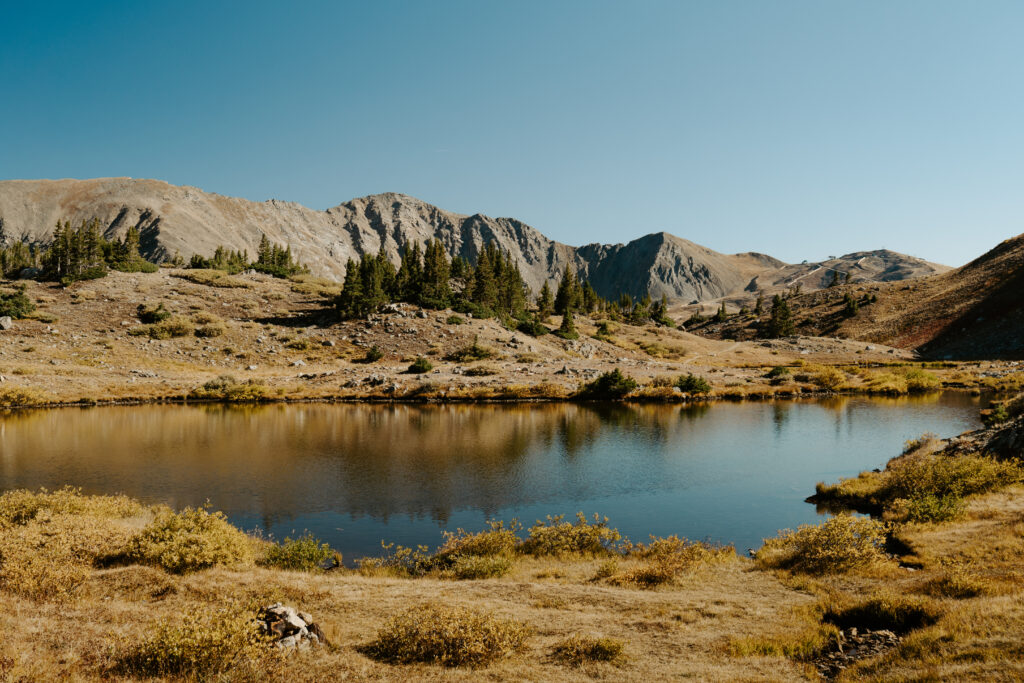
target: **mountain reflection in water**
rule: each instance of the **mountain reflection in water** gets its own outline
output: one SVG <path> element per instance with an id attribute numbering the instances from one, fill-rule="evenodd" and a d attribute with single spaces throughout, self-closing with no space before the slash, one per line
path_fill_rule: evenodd
<path id="1" fill-rule="evenodd" d="M 79 486 L 87 492 L 121 493 L 178 507 L 210 502 L 243 528 L 259 528 L 279 537 L 308 529 L 351 556 L 377 553 L 380 539 L 436 546 L 442 528 L 478 528 L 486 518 L 519 516 L 526 523 L 550 513 L 599 512 L 632 538 L 675 533 L 752 547 L 779 528 L 814 521 L 814 508 L 802 502 L 818 480 L 831 480 L 884 464 L 908 439 L 930 430 L 946 437 L 977 426 L 978 399 L 956 394 L 935 394 L 925 398 L 879 399 L 858 398 L 703 406 L 526 404 L 522 405 L 381 405 L 149 406 L 17 412 L 0 416 L 0 489 Z"/>

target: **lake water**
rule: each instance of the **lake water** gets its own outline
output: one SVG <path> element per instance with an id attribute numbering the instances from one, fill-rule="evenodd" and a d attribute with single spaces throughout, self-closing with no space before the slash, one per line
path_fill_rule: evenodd
<path id="1" fill-rule="evenodd" d="M 177 507 L 209 502 L 244 529 L 258 529 L 279 538 L 309 530 L 351 558 L 380 553 L 380 540 L 437 546 L 443 529 L 480 529 L 487 518 L 518 518 L 527 524 L 548 514 L 601 513 L 632 540 L 670 534 L 735 544 L 741 553 L 784 528 L 821 519 L 805 500 L 819 480 L 831 481 L 882 465 L 901 450 L 904 441 L 929 431 L 948 437 L 978 426 L 979 398 L 947 393 L 900 399 L 843 398 L 808 401 L 725 403 L 704 406 L 531 404 L 511 406 L 345 405 L 309 404 L 253 406 L 156 406 L 50 410 L 0 415 L 0 489 L 78 486 L 91 493 L 120 493 Z"/>

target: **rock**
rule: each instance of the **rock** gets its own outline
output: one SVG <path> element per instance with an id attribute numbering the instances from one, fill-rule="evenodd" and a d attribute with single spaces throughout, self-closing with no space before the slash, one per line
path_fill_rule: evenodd
<path id="1" fill-rule="evenodd" d="M 245 368 L 249 371 L 254 371 L 258 369 L 258 366 L 256 365 L 250 365 Z"/>
<path id="2" fill-rule="evenodd" d="M 2 316 L 0 319 L 0 330 L 9 330 L 13 328 L 13 319 L 9 316 Z"/>
<path id="3" fill-rule="evenodd" d="M 302 367 L 306 365 L 306 364 L 303 360 L 299 359 L 292 362 L 291 365 L 294 367 Z"/>
<path id="4" fill-rule="evenodd" d="M 313 619 L 311 615 L 307 612 L 299 611 L 296 616 L 303 621 L 305 625 L 313 624 Z"/>

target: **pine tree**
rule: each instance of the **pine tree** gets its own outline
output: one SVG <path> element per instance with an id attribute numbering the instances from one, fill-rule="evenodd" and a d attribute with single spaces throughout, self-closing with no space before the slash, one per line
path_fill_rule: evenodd
<path id="1" fill-rule="evenodd" d="M 537 300 L 538 316 L 542 321 L 546 319 L 554 312 L 554 300 L 549 283 L 545 280 Z"/>
<path id="2" fill-rule="evenodd" d="M 774 338 L 792 336 L 794 332 L 794 326 L 789 305 L 781 296 L 775 295 L 773 299 L 771 313 L 767 328 L 767 333 L 769 337 Z"/>
<path id="3" fill-rule="evenodd" d="M 579 336 L 575 328 L 572 310 L 568 309 L 563 315 L 561 324 L 556 334 L 565 339 L 577 339 Z"/>
<path id="4" fill-rule="evenodd" d="M 440 240 L 428 240 L 426 245 L 422 280 L 423 284 L 420 299 L 421 304 L 441 308 L 447 306 L 451 299 L 450 276 L 451 270 L 448 259 Z"/>
<path id="5" fill-rule="evenodd" d="M 575 274 L 569 265 L 566 265 L 556 293 L 554 304 L 554 309 L 557 314 L 565 316 L 567 312 L 575 310 L 578 306 L 578 299 L 577 299 L 579 288 Z"/>
<path id="6" fill-rule="evenodd" d="M 472 301 L 483 308 L 493 310 L 497 301 L 498 295 L 494 272 L 494 265 L 491 260 L 489 251 L 486 247 L 480 254 L 478 262 L 473 272 L 473 288 L 471 296 Z"/>
<path id="7" fill-rule="evenodd" d="M 754 313 L 758 316 L 762 315 L 764 310 L 764 297 L 763 293 L 759 289 L 754 310 Z"/>
<path id="8" fill-rule="evenodd" d="M 358 316 L 363 299 L 361 275 L 359 266 L 349 257 L 346 264 L 345 278 L 342 290 L 336 300 L 336 307 L 341 317 L 346 319 Z"/>

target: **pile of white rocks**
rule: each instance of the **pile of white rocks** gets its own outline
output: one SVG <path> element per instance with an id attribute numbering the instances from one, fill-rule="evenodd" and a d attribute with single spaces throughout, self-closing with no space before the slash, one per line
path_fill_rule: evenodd
<path id="1" fill-rule="evenodd" d="M 259 627 L 262 632 L 272 638 L 276 646 L 283 649 L 294 648 L 301 650 L 318 645 L 327 645 L 327 640 L 322 630 L 313 620 L 312 616 L 306 612 L 302 612 L 278 602 L 264 608 L 259 612 Z"/>

